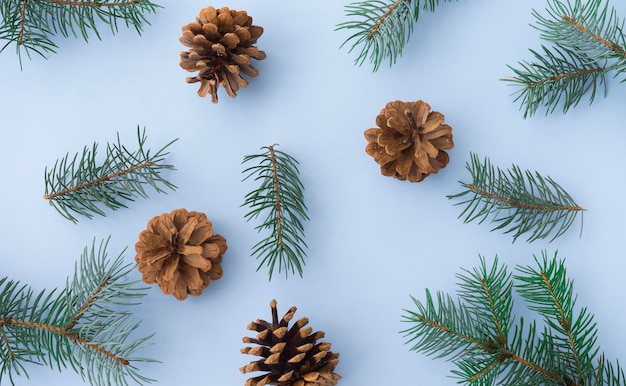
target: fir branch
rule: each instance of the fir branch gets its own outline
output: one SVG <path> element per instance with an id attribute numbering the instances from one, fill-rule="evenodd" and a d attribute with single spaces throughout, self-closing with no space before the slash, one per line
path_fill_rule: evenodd
<path id="1" fill-rule="evenodd" d="M 260 186 L 255 190 L 247 194 L 242 206 L 247 206 L 251 209 L 245 216 L 247 221 L 256 218 L 263 213 L 267 214 L 262 223 L 255 228 L 260 232 L 269 230 L 270 234 L 254 245 L 252 249 L 252 255 L 261 260 L 257 272 L 264 264 L 268 267 L 270 281 L 277 262 L 279 272 L 284 269 L 287 278 L 289 269 L 293 274 L 297 270 L 302 277 L 306 244 L 304 240 L 304 231 L 303 222 L 309 220 L 303 194 L 304 188 L 299 178 L 298 162 L 291 156 L 281 151 L 274 149 L 276 145 L 260 148 L 268 151 L 263 153 L 244 157 L 243 163 L 254 161 L 259 165 L 248 167 L 242 173 L 246 175 L 243 180 L 253 177 L 255 181 L 260 181 Z"/>
<path id="2" fill-rule="evenodd" d="M 411 296 L 417 310 L 404 310 L 403 320 L 412 325 L 402 332 L 412 346 L 410 350 L 450 360 L 457 368 L 451 372 L 464 384 L 491 385 L 495 384 L 512 385 L 518 384 L 563 386 L 604 385 L 622 385 L 625 378 L 623 369 L 606 361 L 596 344 L 597 330 L 593 317 L 585 308 L 577 311 L 571 279 L 567 277 L 564 262 L 543 252 L 541 259 L 534 258 L 539 268 L 517 267 L 517 274 L 510 274 L 506 266 L 500 265 L 496 256 L 491 269 L 480 257 L 480 266 L 456 276 L 460 279 L 457 301 L 447 294 L 439 293 L 436 304 L 427 288 L 424 303 Z M 513 302 L 513 288 L 524 299 L 529 309 L 538 313 L 545 323 L 545 330 L 538 335 L 535 322 L 525 326 L 523 317 L 516 321 L 512 316 Z"/>
<path id="3" fill-rule="evenodd" d="M 383 60 L 388 58 L 390 66 L 394 64 L 401 55 L 402 51 L 412 32 L 414 25 L 418 20 L 421 11 L 433 12 L 441 0 L 368 0 L 351 3 L 345 7 L 346 16 L 354 19 L 338 24 L 336 30 L 356 31 L 346 39 L 340 48 L 352 41 L 351 51 L 360 46 L 361 50 L 354 63 L 360 67 L 367 58 L 373 64 L 373 71 L 377 71 Z"/>
<path id="4" fill-rule="evenodd" d="M 597 336 L 596 325 L 586 308 L 582 308 L 577 316 L 574 316 L 576 299 L 573 290 L 573 281 L 567 278 L 563 259 L 559 262 L 555 253 L 554 259 L 549 260 L 544 252 L 541 261 L 535 259 L 540 268 L 524 267 L 518 268 L 519 274 L 514 277 L 519 283 L 516 287 L 518 292 L 529 304 L 529 309 L 534 310 L 544 317 L 545 323 L 554 331 L 558 333 L 554 338 L 554 343 L 559 349 L 561 363 L 566 363 L 568 368 L 572 370 L 571 377 L 579 383 L 596 376 L 597 371 L 588 372 L 594 368 L 592 361 L 598 354 L 598 349 L 595 345 Z"/>
<path id="5" fill-rule="evenodd" d="M 579 52 L 597 61 L 613 59 L 620 61 L 619 68 L 626 64 L 626 50 L 624 46 L 625 38 L 623 33 L 624 19 L 620 18 L 614 8 L 610 6 L 608 0 L 597 0 L 587 1 L 577 0 L 565 2 L 561 0 L 549 0 L 546 17 L 533 9 L 533 15 L 536 19 L 536 27 L 540 32 L 542 38 L 550 42 L 557 43 Z"/>
<path id="6" fill-rule="evenodd" d="M 136 352 L 147 345 L 151 335 L 139 338 L 131 337 L 140 326 L 131 313 L 123 308 L 137 304 L 139 299 L 144 296 L 146 288 L 137 286 L 138 281 L 129 281 L 128 276 L 134 267 L 130 265 L 124 265 L 122 254 L 110 263 L 107 258 L 108 238 L 96 246 L 95 239 L 90 249 L 86 247 L 76 265 L 73 280 L 61 291 L 43 291 L 36 293 L 31 289 L 7 278 L 0 279 L 0 363 L 0 381 L 5 377 L 14 385 L 14 376 L 28 376 L 25 364 L 39 364 L 62 370 L 69 364 L 84 379 L 94 386 L 128 385 L 129 378 L 140 384 L 153 382 L 140 374 L 132 362 L 153 362 L 153 360 L 134 356 Z"/>
<path id="7" fill-rule="evenodd" d="M 0 0 L 0 14 L 2 18 L 2 24 L 0 28 L 0 39 L 7 42 L 0 48 L 1 52 L 14 42 L 21 66 L 21 55 L 23 50 L 30 59 L 32 51 L 45 58 L 50 53 L 56 53 L 57 46 L 52 39 L 54 34 L 58 32 L 64 37 L 75 36 L 82 36 L 84 40 L 88 41 L 91 34 L 100 39 L 99 24 L 103 23 L 109 26 L 113 34 L 117 33 L 119 29 L 118 23 L 122 23 L 129 27 L 134 27 L 138 33 L 142 33 L 143 25 L 149 23 L 145 15 L 154 12 L 160 7 L 149 0 Z"/>
<path id="8" fill-rule="evenodd" d="M 516 164 L 506 171 L 492 166 L 487 158 L 482 162 L 472 152 L 471 161 L 466 166 L 472 177 L 472 183 L 459 182 L 465 191 L 447 197 L 453 200 L 468 195 L 464 200 L 455 204 L 466 206 L 459 216 L 464 218 L 465 223 L 477 220 L 481 223 L 491 216 L 493 222 L 497 224 L 492 230 L 504 229 L 504 233 L 513 233 L 513 243 L 520 236 L 528 232 L 532 232 L 526 241 L 530 242 L 550 236 L 552 241 L 567 231 L 579 213 L 581 214 L 581 235 L 582 233 L 582 213 L 584 209 L 580 206 L 554 181 L 549 177 L 542 177 L 538 172 L 523 171 Z"/>
<path id="9" fill-rule="evenodd" d="M 561 46 L 557 45 L 551 48 L 542 46 L 543 54 L 530 50 L 536 61 L 518 63 L 519 68 L 508 66 L 516 76 L 502 79 L 517 87 L 514 102 L 520 102 L 520 109 L 524 109 L 524 118 L 534 115 L 540 107 L 545 107 L 547 114 L 552 113 L 556 107 L 562 104 L 563 113 L 576 106 L 588 92 L 589 103 L 593 102 L 598 88 L 603 87 L 606 96 L 606 83 L 605 74 L 607 70 L 604 64 L 601 64 Z"/>
<path id="10" fill-rule="evenodd" d="M 586 94 L 590 93 L 589 102 L 593 102 L 597 88 L 604 85 L 606 95 L 605 74 L 614 72 L 616 76 L 626 71 L 626 37 L 623 33 L 624 22 L 606 0 L 595 0 L 589 1 L 575 0 L 565 2 L 561 0 L 549 0 L 545 15 L 533 10 L 533 15 L 537 21 L 534 27 L 540 31 L 540 36 L 555 46 L 549 48 L 543 47 L 543 53 L 532 51 L 536 61 L 531 63 L 519 62 L 520 70 L 509 66 L 515 73 L 515 77 L 502 79 L 519 87 L 515 101 L 520 101 L 525 117 L 531 116 L 542 106 L 546 108 L 546 114 L 553 112 L 557 105 L 562 104 L 564 114 L 571 107 L 575 107 Z"/>
<path id="11" fill-rule="evenodd" d="M 137 127 L 138 149 L 132 153 L 122 145 L 118 134 L 116 143 L 108 143 L 104 160 L 99 163 L 97 159 L 98 146 L 96 142 L 91 148 L 85 147 L 82 154 L 76 153 L 71 159 L 69 154 L 55 162 L 54 166 L 44 171 L 45 187 L 45 198 L 64 217 L 76 223 L 75 213 L 92 219 L 94 213 L 104 216 L 105 212 L 99 205 L 115 210 L 126 207 L 124 201 L 132 201 L 137 197 L 148 198 L 144 186 L 150 186 L 158 193 L 166 193 L 166 189 L 173 190 L 177 187 L 160 175 L 162 171 L 175 169 L 172 165 L 161 164 L 169 152 L 165 151 L 176 139 L 167 144 L 153 155 L 145 148 L 146 136 L 145 131 Z"/>

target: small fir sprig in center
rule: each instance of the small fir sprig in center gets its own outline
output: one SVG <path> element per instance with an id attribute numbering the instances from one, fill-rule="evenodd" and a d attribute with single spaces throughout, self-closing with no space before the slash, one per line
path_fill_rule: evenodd
<path id="1" fill-rule="evenodd" d="M 266 215 L 262 223 L 255 228 L 260 232 L 269 231 L 269 235 L 253 246 L 251 254 L 261 261 L 257 270 L 264 265 L 268 267 L 270 281 L 277 262 L 279 272 L 284 270 L 287 277 L 289 272 L 302 274 L 307 245 L 304 240 L 304 232 L 303 221 L 309 220 L 303 194 L 304 188 L 299 178 L 298 162 L 291 156 L 275 148 L 276 145 L 261 148 L 268 150 L 263 153 L 244 157 L 243 163 L 254 161 L 259 165 L 252 166 L 242 171 L 246 175 L 244 181 L 252 177 L 261 183 L 259 187 L 245 196 L 244 206 L 248 206 L 251 210 L 245 216 L 247 221 L 257 218 L 262 213 Z"/>

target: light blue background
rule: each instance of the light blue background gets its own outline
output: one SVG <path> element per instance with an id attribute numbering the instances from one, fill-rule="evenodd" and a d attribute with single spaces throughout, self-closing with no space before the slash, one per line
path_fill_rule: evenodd
<path id="1" fill-rule="evenodd" d="M 188 0 L 164 0 L 141 37 L 131 30 L 122 30 L 114 37 L 104 31 L 103 40 L 55 39 L 60 48 L 55 56 L 25 60 L 22 72 L 12 46 L 0 55 L 2 134 L 0 204 L 2 208 L 0 273 L 39 289 L 63 286 L 84 246 L 111 235 L 109 254 L 114 257 L 126 247 L 125 260 L 134 262 L 134 244 L 150 217 L 182 207 L 205 212 L 230 246 L 223 262 L 224 277 L 207 288 L 201 297 L 180 302 L 154 286 L 135 312 L 143 321 L 143 333 L 157 332 L 153 346 L 141 353 L 164 363 L 140 366 L 142 374 L 157 379 L 159 385 L 242 385 L 247 377 L 237 369 L 256 358 L 238 353 L 249 321 L 271 318 L 269 303 L 275 297 L 281 315 L 292 305 L 298 306 L 297 317 L 307 316 L 314 330 L 324 330 L 333 350 L 341 354 L 337 372 L 343 376 L 342 385 L 454 385 L 457 381 L 448 377 L 452 364 L 410 352 L 400 331 L 408 326 L 401 322 L 402 308 L 412 308 L 409 293 L 423 300 L 424 289 L 454 291 L 459 269 L 477 266 L 479 253 L 491 262 L 496 254 L 509 266 L 533 264 L 533 254 L 560 252 L 574 280 L 579 302 L 596 315 L 600 343 L 607 359 L 625 361 L 624 307 L 624 217 L 625 110 L 626 86 L 610 78 L 607 98 L 599 96 L 590 107 L 586 101 L 565 115 L 557 112 L 524 120 L 510 94 L 515 90 L 500 79 L 513 73 L 506 66 L 531 57 L 528 48 L 540 49 L 539 33 L 530 27 L 532 8 L 543 10 L 545 1 L 484 0 L 442 4 L 435 14 L 424 14 L 397 64 L 372 73 L 370 64 L 354 67 L 354 55 L 339 47 L 349 32 L 333 30 L 344 18 L 344 1 L 234 1 L 214 5 L 246 10 L 265 31 L 257 45 L 268 57 L 255 65 L 261 73 L 232 100 L 221 89 L 217 106 L 195 95 L 198 85 L 185 84 L 186 72 L 179 68 L 181 26 L 192 21 L 207 3 Z M 177 137 L 168 160 L 178 170 L 167 175 L 179 190 L 132 203 L 129 208 L 74 225 L 57 214 L 42 197 L 44 168 L 67 153 L 79 152 L 86 145 L 115 140 L 116 131 L 130 148 L 134 145 L 136 126 L 147 127 L 148 147 L 155 150 Z M 461 210 L 445 197 L 460 191 L 459 180 L 469 181 L 465 165 L 472 151 L 506 169 L 513 163 L 552 177 L 586 210 L 582 238 L 577 224 L 556 242 L 512 243 L 510 236 L 490 231 L 489 225 L 464 224 L 457 217 Z M 242 157 L 274 143 L 299 160 L 311 221 L 305 225 L 309 254 L 303 278 L 277 275 L 271 283 L 248 252 L 260 236 L 244 218 L 243 198 L 255 185 L 242 181 Z M 373 159 L 365 153 L 364 132 L 389 100 L 423 100 L 444 114 L 453 131 L 455 143 L 449 166 L 418 185 L 383 177 Z M 20 378 L 18 385 L 82 384 L 71 369 L 63 373 L 30 366 L 30 380 Z M 530 317 L 518 301 L 518 315 Z M 619 13 L 626 17 L 626 6 L 617 3 Z"/>

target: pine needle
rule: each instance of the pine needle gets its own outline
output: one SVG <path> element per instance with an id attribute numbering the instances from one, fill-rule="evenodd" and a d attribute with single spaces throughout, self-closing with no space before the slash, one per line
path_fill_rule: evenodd
<path id="1" fill-rule="evenodd" d="M 491 222 L 497 224 L 492 230 L 504 230 L 504 233 L 512 233 L 514 243 L 522 234 L 531 233 L 527 240 L 529 242 L 550 237 L 552 241 L 566 232 L 573 223 L 579 213 L 581 214 L 581 235 L 582 233 L 582 213 L 584 209 L 575 203 L 568 193 L 549 177 L 542 177 L 538 172 L 523 171 L 516 165 L 505 171 L 492 165 L 487 158 L 481 162 L 477 156 L 471 153 L 471 162 L 466 165 L 472 179 L 471 183 L 459 182 L 465 191 L 447 197 L 453 199 L 464 197 L 464 200 L 455 204 L 466 206 L 458 217 L 464 217 L 465 224 L 476 220 L 481 223 L 491 217 Z"/>
<path id="2" fill-rule="evenodd" d="M 249 167 L 242 172 L 246 175 L 244 181 L 250 178 L 260 182 L 260 186 L 255 190 L 247 194 L 242 206 L 247 206 L 251 209 L 245 216 L 247 221 L 257 218 L 262 214 L 266 216 L 256 228 L 259 232 L 270 231 L 268 235 L 252 247 L 252 255 L 261 260 L 257 271 L 264 265 L 268 267 L 270 281 L 277 264 L 279 273 L 284 269 L 286 278 L 289 271 L 302 275 L 307 246 L 304 240 L 304 231 L 303 222 L 309 220 L 303 194 L 304 188 L 299 178 L 298 162 L 291 156 L 281 151 L 274 149 L 276 145 L 260 148 L 268 150 L 263 153 L 244 157 L 243 163 L 254 161 L 258 165 Z"/>
<path id="3" fill-rule="evenodd" d="M 174 166 L 161 163 L 169 153 L 165 151 L 176 139 L 167 144 L 153 155 L 145 147 L 146 138 L 145 131 L 137 127 L 138 149 L 132 152 L 122 145 L 118 134 L 116 143 L 108 143 L 104 160 L 99 162 L 97 158 L 98 143 L 94 143 L 91 148 L 85 147 L 82 153 L 76 153 L 71 159 L 69 154 L 57 160 L 52 168 L 46 168 L 44 173 L 45 185 L 45 198 L 64 217 L 75 223 L 79 221 L 74 214 L 92 218 L 94 214 L 106 216 L 102 206 L 115 210 L 126 207 L 125 202 L 132 201 L 137 197 L 148 198 L 144 186 L 150 186 L 158 193 L 165 193 L 166 189 L 175 190 L 176 186 L 167 181 L 160 173 L 166 170 L 173 170 Z"/>

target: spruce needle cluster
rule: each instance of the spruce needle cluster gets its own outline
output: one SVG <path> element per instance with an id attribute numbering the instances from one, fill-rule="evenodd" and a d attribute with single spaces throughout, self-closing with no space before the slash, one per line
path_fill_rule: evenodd
<path id="1" fill-rule="evenodd" d="M 137 304 L 145 294 L 146 288 L 137 286 L 138 281 L 131 281 L 127 275 L 134 270 L 134 266 L 124 264 L 122 255 L 109 262 L 107 256 L 108 239 L 98 245 L 94 242 L 90 248 L 85 248 L 75 268 L 75 273 L 64 289 L 37 292 L 30 287 L 5 277 L 0 279 L 0 383 L 9 382 L 14 385 L 16 376 L 28 376 L 27 367 L 36 364 L 56 368 L 60 371 L 69 366 L 92 386 L 129 385 L 129 379 L 141 384 L 153 381 L 139 374 L 132 362 L 153 362 L 153 360 L 136 356 L 137 352 L 149 344 L 150 336 L 136 337 L 135 333 L 140 325 L 128 308 Z"/>
<path id="2" fill-rule="evenodd" d="M 109 26 L 113 33 L 117 32 L 120 24 L 135 28 L 140 34 L 144 24 L 149 24 L 145 15 L 149 13 L 154 13 L 159 6 L 148 0 L 0 0 L 0 15 L 2 22 L 0 29 L 0 41 L 7 42 L 0 47 L 0 53 L 11 44 L 15 44 L 17 53 L 21 64 L 21 56 L 23 51 L 30 59 L 32 52 L 40 55 L 45 58 L 49 53 L 55 53 L 58 47 L 53 40 L 53 36 L 59 32 L 65 38 L 71 36 L 77 37 L 81 36 L 87 42 L 91 34 L 100 39 L 99 25 L 103 23 Z"/>
<path id="3" fill-rule="evenodd" d="M 245 156 L 243 163 L 253 162 L 258 163 L 244 170 L 245 180 L 252 178 L 260 183 L 259 187 L 246 195 L 243 206 L 248 206 L 250 210 L 245 216 L 247 221 L 258 218 L 261 214 L 265 216 L 261 224 L 255 228 L 260 232 L 269 231 L 268 235 L 252 247 L 252 255 L 261 260 L 257 270 L 264 265 L 268 266 L 270 280 L 277 264 L 279 273 L 284 269 L 286 278 L 289 271 L 302 275 L 307 246 L 304 240 L 304 231 L 303 222 L 309 220 L 303 194 L 304 188 L 299 178 L 298 161 L 286 153 L 275 149 L 276 145 L 260 148 L 267 150 L 263 153 Z"/>
<path id="4" fill-rule="evenodd" d="M 144 187 L 149 186 L 158 193 L 165 193 L 167 189 L 173 190 L 177 188 L 160 174 L 164 171 L 175 169 L 172 165 L 162 164 L 168 154 L 166 150 L 177 138 L 153 154 L 144 146 L 147 138 L 145 131 L 137 127 L 138 150 L 130 151 L 122 145 L 118 134 L 116 143 L 107 143 L 106 155 L 103 161 L 98 160 L 98 144 L 94 143 L 91 148 L 85 147 L 83 151 L 70 157 L 69 153 L 64 157 L 57 160 L 52 168 L 46 168 L 44 173 L 45 185 L 45 198 L 64 217 L 76 223 L 78 219 L 73 215 L 77 214 L 91 219 L 95 213 L 104 216 L 103 206 L 113 210 L 126 207 L 125 202 L 132 201 L 137 197 L 149 197 Z"/>
<path id="5" fill-rule="evenodd" d="M 447 198 L 464 200 L 455 204 L 466 206 L 458 217 L 464 217 L 465 223 L 477 220 L 481 223 L 490 218 L 496 225 L 492 230 L 502 230 L 513 235 L 513 242 L 523 234 L 529 233 L 528 242 L 551 237 L 551 241 L 565 233 L 573 223 L 578 215 L 581 214 L 581 233 L 582 231 L 582 213 L 584 209 L 576 203 L 564 189 L 549 177 L 543 177 L 537 172 L 523 171 L 516 165 L 505 171 L 492 165 L 486 157 L 483 162 L 472 152 L 470 162 L 466 166 L 471 175 L 471 183 L 459 182 L 465 190 Z"/>
<path id="6" fill-rule="evenodd" d="M 530 50 L 534 58 L 530 61 L 520 61 L 517 68 L 509 66 L 515 76 L 503 79 L 519 89 L 514 93 L 516 102 L 520 102 L 525 118 L 534 115 L 540 108 L 544 108 L 547 114 L 552 113 L 560 105 L 564 113 L 576 105 L 586 96 L 591 104 L 600 88 L 606 95 L 606 75 L 612 73 L 617 77 L 626 71 L 626 37 L 623 32 L 624 22 L 607 0 L 549 0 L 545 15 L 533 10 L 536 21 L 534 26 L 540 33 L 541 38 L 550 44 L 539 51 Z"/>
<path id="7" fill-rule="evenodd" d="M 359 66 L 367 59 L 372 63 L 374 72 L 378 70 L 383 60 L 388 59 L 391 67 L 401 55 L 405 45 L 408 41 L 413 29 L 414 25 L 418 20 L 421 12 L 426 11 L 433 12 L 439 4 L 440 0 L 365 0 L 351 3 L 345 7 L 346 16 L 352 20 L 338 24 L 336 30 L 348 30 L 352 33 L 340 47 L 352 42 L 350 52 L 360 47 L 360 51 L 354 63 Z M 449 2 L 453 0 L 441 0 L 443 2 Z"/>
<path id="8" fill-rule="evenodd" d="M 626 378 L 623 368 L 607 360 L 597 344 L 598 332 L 594 317 L 586 307 L 577 307 L 572 278 L 568 278 L 564 260 L 557 258 L 557 252 L 551 257 L 544 251 L 541 258 L 535 257 L 536 267 L 518 266 L 513 274 L 496 259 L 490 268 L 481 256 L 480 266 L 457 275 L 459 281 L 456 299 L 449 294 L 437 292 L 434 296 L 427 288 L 424 302 L 412 297 L 416 310 L 404 310 L 403 320 L 411 326 L 403 331 L 413 351 L 438 358 L 446 358 L 457 367 L 451 372 L 461 385 L 512 385 L 579 386 L 588 385 L 624 386 Z M 529 322 L 522 317 L 514 318 L 514 296 L 523 300 L 529 312 L 536 313 L 539 320 Z"/>

